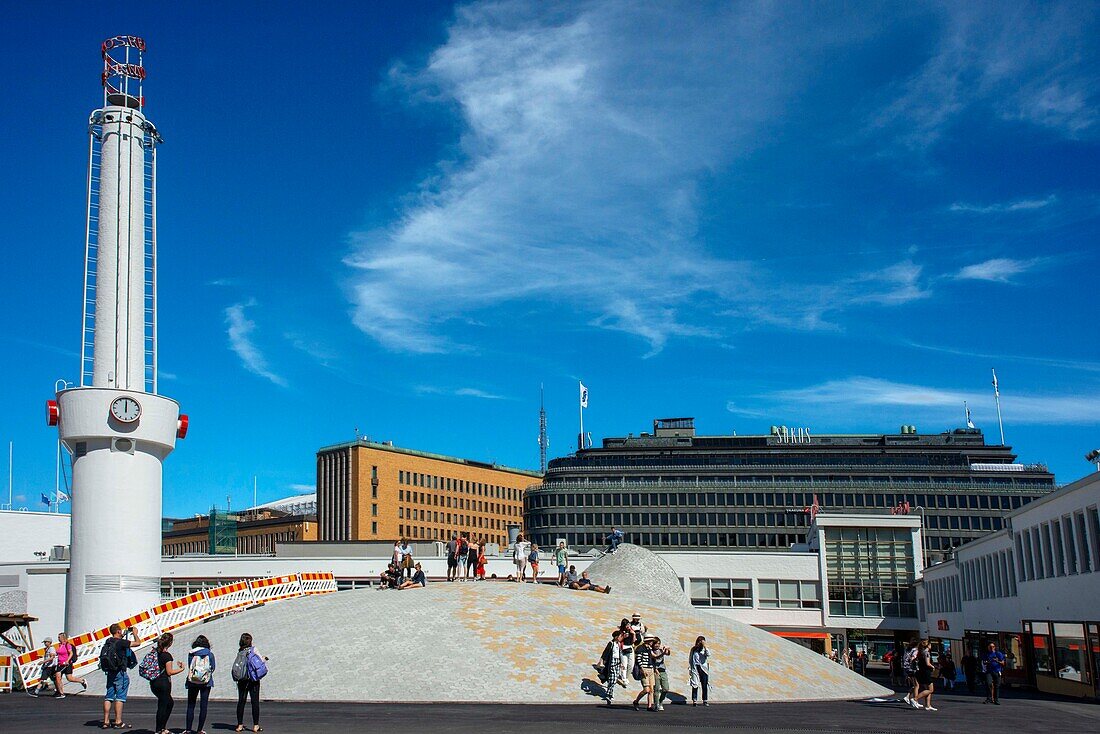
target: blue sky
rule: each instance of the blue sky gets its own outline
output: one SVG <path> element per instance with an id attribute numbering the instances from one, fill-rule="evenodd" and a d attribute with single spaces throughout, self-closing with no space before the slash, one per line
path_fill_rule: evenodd
<path id="1" fill-rule="evenodd" d="M 1095 284 L 1100 273 L 1100 44 L 1096 4 L 955 3 L 926 5 L 751 3 L 506 3 L 170 4 L 142 7 L 26 3 L 7 9 L 9 111 L 0 122 L 5 233 L 0 350 L 0 439 L 15 441 L 15 492 L 27 506 L 53 485 L 54 434 L 41 417 L 55 379 L 78 376 L 87 114 L 100 103 L 98 42 L 121 32 L 147 38 L 147 111 L 167 140 L 159 155 L 161 391 L 181 402 L 193 429 L 165 465 L 165 512 L 184 515 L 226 500 L 244 507 L 257 474 L 261 501 L 312 488 L 316 448 L 364 434 L 417 448 L 535 468 L 539 384 L 545 382 L 552 456 L 568 452 L 576 440 L 576 379 L 591 388 L 586 426 L 596 437 L 645 431 L 654 416 L 695 415 L 703 433 L 765 433 L 770 425 L 806 426 L 816 433 L 948 429 L 962 424 L 964 399 L 989 438 L 997 436 L 989 368 L 1000 376 L 1007 438 L 1025 461 L 1046 461 L 1064 482 L 1086 473 L 1083 453 L 1100 445 L 1100 365 Z"/>

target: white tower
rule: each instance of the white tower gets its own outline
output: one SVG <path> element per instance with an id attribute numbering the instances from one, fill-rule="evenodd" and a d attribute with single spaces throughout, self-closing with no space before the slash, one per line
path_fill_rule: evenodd
<path id="1" fill-rule="evenodd" d="M 187 421 L 175 401 L 157 395 L 155 160 L 161 136 L 143 114 L 143 39 L 120 35 L 102 43 L 104 106 L 89 116 L 88 204 L 80 387 L 60 391 L 47 407 L 48 423 L 59 426 L 61 439 L 72 457 L 72 527 L 66 615 L 66 629 L 78 633 L 104 627 L 160 602 L 162 462 L 186 433 Z"/>

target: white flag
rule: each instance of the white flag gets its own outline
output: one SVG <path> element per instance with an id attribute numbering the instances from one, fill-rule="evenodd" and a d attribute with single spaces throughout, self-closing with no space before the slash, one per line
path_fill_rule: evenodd
<path id="1" fill-rule="evenodd" d="M 580 408 L 588 408 L 588 389 L 582 384 L 584 383 L 579 383 L 579 390 Z"/>
<path id="2" fill-rule="evenodd" d="M 974 423 L 972 422 L 970 409 L 964 400 L 964 405 L 966 417 L 966 424 L 968 429 L 974 429 L 975 427 Z"/>
<path id="3" fill-rule="evenodd" d="M 995 397 L 999 397 L 999 389 L 995 368 L 992 372 L 993 377 L 992 386 L 994 387 Z"/>
<path id="4" fill-rule="evenodd" d="M 58 490 L 57 493 L 57 503 L 67 502 L 71 499 L 65 492 Z"/>

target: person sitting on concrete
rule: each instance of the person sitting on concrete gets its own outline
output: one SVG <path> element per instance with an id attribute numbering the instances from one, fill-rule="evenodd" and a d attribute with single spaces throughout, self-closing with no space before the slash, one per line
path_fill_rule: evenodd
<path id="1" fill-rule="evenodd" d="M 580 577 L 577 573 L 574 565 L 570 565 L 565 575 L 564 585 L 572 588 L 572 584 L 578 581 Z"/>
<path id="2" fill-rule="evenodd" d="M 421 565 L 419 562 L 415 564 L 415 571 L 411 579 L 404 580 L 398 588 L 400 590 L 414 589 L 426 586 L 426 578 Z"/>
<path id="3" fill-rule="evenodd" d="M 396 589 L 400 582 L 402 575 L 402 571 L 395 561 L 391 561 L 386 568 L 380 575 L 380 580 L 382 588 Z"/>
<path id="4" fill-rule="evenodd" d="M 609 541 L 609 546 L 607 550 L 608 553 L 614 553 L 624 539 L 624 531 L 613 526 L 610 534 L 605 538 Z"/>
<path id="5" fill-rule="evenodd" d="M 588 572 L 584 571 L 578 580 L 570 584 L 570 589 L 583 590 L 589 590 L 604 593 L 610 593 L 611 587 L 595 585 L 588 576 Z"/>

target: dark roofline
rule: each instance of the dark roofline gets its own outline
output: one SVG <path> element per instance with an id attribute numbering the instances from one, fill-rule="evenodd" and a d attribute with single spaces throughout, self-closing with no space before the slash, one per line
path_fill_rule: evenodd
<path id="1" fill-rule="evenodd" d="M 538 472 L 510 467 L 494 463 L 462 458 L 405 448 L 360 438 L 356 441 L 346 442 L 322 447 L 316 451 L 318 455 L 332 451 L 356 447 L 361 447 L 458 464 L 471 467 L 527 476 L 541 479 L 543 475 Z"/>

